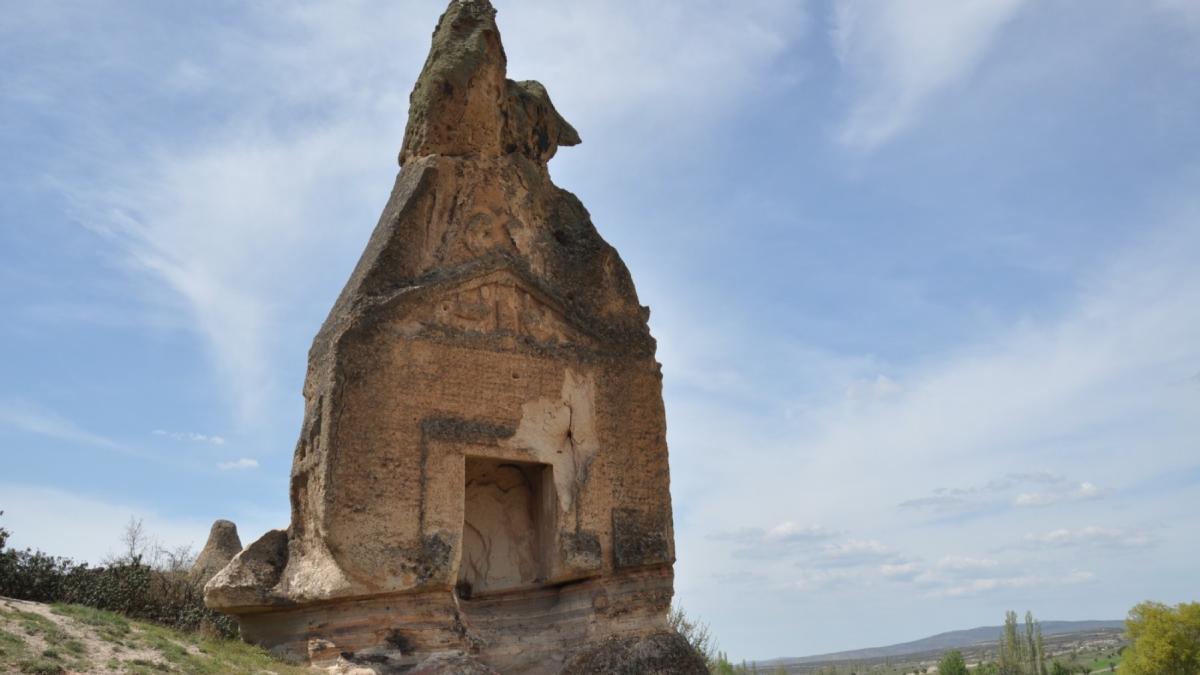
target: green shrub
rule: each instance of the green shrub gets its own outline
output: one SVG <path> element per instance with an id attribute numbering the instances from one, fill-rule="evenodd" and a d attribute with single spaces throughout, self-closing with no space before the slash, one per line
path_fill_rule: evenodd
<path id="1" fill-rule="evenodd" d="M 0 553 L 0 596 L 46 603 L 76 604 L 120 613 L 133 618 L 148 620 L 182 630 L 193 631 L 201 630 L 224 637 L 237 637 L 238 631 L 234 620 L 204 606 L 202 588 L 188 578 L 186 570 L 177 565 L 159 568 L 146 564 L 140 555 L 133 555 L 111 563 L 95 567 L 66 558 L 51 556 L 40 551 L 3 549 Z M 6 543 L 9 533 L 0 529 L 0 542 Z"/>

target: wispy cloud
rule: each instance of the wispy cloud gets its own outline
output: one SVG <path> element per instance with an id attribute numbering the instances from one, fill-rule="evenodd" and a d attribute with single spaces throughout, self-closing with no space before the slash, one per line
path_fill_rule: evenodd
<path id="1" fill-rule="evenodd" d="M 1088 526 L 1078 529 L 1061 528 L 1040 534 L 1029 533 L 1024 540 L 1026 545 L 1033 548 L 1067 548 L 1071 547 L 1113 549 L 1141 549 L 1152 545 L 1154 541 L 1150 535 L 1145 532 L 1095 526 Z"/>
<path id="2" fill-rule="evenodd" d="M 817 525 L 800 525 L 787 521 L 768 529 L 750 527 L 713 534 L 708 537 L 714 541 L 729 542 L 733 544 L 732 555 L 741 558 L 776 558 L 792 555 L 798 550 L 838 536 L 838 533 Z"/>
<path id="3" fill-rule="evenodd" d="M 243 458 L 233 461 L 219 462 L 216 467 L 222 471 L 237 470 L 245 470 L 257 468 L 260 464 L 257 460 L 249 458 Z"/>
<path id="4" fill-rule="evenodd" d="M 838 0 L 834 6 L 832 40 L 839 59 L 852 84 L 853 102 L 847 119 L 838 135 L 839 142 L 856 149 L 871 150 L 915 124 L 932 99 L 969 76 L 1001 33 L 1003 26 L 1015 16 L 1028 0 L 928 0 L 916 3 L 909 2 L 862 0 Z"/>
<path id="5" fill-rule="evenodd" d="M 810 592 L 834 590 L 853 586 L 861 582 L 861 576 L 857 571 L 849 569 L 819 569 L 803 569 L 789 575 L 788 580 L 782 585 L 782 589 L 801 592 Z"/>
<path id="6" fill-rule="evenodd" d="M 167 438 L 178 441 L 185 441 L 222 446 L 226 444 L 226 440 L 223 436 L 205 434 L 193 432 L 176 432 L 157 429 L 152 432 L 153 435 Z"/>
<path id="7" fill-rule="evenodd" d="M 80 150 L 89 157 L 104 157 L 104 180 L 72 175 L 70 164 L 56 180 L 77 204 L 85 225 L 111 242 L 135 274 L 146 275 L 171 291 L 208 347 L 218 375 L 243 423 L 255 418 L 271 398 L 278 375 L 272 359 L 280 332 L 311 327 L 312 316 L 346 276 L 382 205 L 403 131 L 409 89 L 428 48 L 428 34 L 440 8 L 419 3 L 360 2 L 292 5 L 268 10 L 248 6 L 241 20 L 212 25 L 196 36 L 212 47 L 203 62 L 186 53 L 137 65 L 152 72 L 153 94 L 184 106 L 237 100 L 236 112 L 210 115 L 210 128 L 192 130 L 184 140 L 166 135 L 144 139 L 135 147 L 106 140 Z M 500 15 L 514 77 L 536 76 L 547 84 L 557 104 L 581 128 L 594 130 L 619 122 L 640 138 L 709 123 L 761 82 L 763 68 L 802 34 L 806 15 L 800 2 L 757 0 L 736 5 L 708 0 L 686 8 L 653 3 L 553 2 L 545 0 L 504 7 Z M 643 131 L 633 131 L 630 116 L 638 118 Z M 68 26 L 80 17 L 61 17 Z M 646 144 L 628 137 L 632 148 Z"/>
<path id="8" fill-rule="evenodd" d="M 961 513 L 1000 509 L 1007 506 L 1022 507 L 1049 506 L 1055 504 L 1100 499 L 1112 493 L 1111 489 L 1101 488 L 1089 482 L 1074 482 L 1064 476 L 1048 472 L 1026 472 L 1022 473 L 1010 473 L 982 484 L 963 488 L 937 488 L 928 496 L 906 500 L 899 504 L 899 508 L 910 510 L 928 510 L 940 513 Z M 1017 491 L 1031 485 L 1039 488 L 1032 491 Z"/>
<path id="9" fill-rule="evenodd" d="M 880 566 L 880 575 L 896 583 L 909 583 L 934 596 L 949 597 L 962 597 L 1007 590 L 1037 587 L 1053 588 L 1095 581 L 1095 575 L 1089 571 L 1071 570 L 1063 573 L 1029 572 L 1026 566 L 1001 563 L 993 559 L 954 555 L 944 557 L 931 564 L 912 562 Z"/>
<path id="10" fill-rule="evenodd" d="M 876 540 L 848 539 L 823 545 L 819 553 L 797 563 L 800 567 L 811 568 L 845 568 L 872 565 L 888 564 L 893 565 L 902 564 L 904 559 L 898 552 L 889 546 Z"/>
<path id="11" fill-rule="evenodd" d="M 1112 493 L 1111 489 L 1100 488 L 1089 482 L 1083 482 L 1076 485 L 1061 486 L 1061 489 L 1017 494 L 1014 500 L 1015 505 L 1021 507 L 1037 507 L 1069 502 L 1087 501 L 1101 498 Z"/>
<path id="12" fill-rule="evenodd" d="M 88 445 L 112 450 L 125 451 L 125 447 L 110 438 L 82 429 L 73 421 L 55 412 L 19 399 L 0 401 L 0 424 L 15 430 L 78 444 Z"/>
<path id="13" fill-rule="evenodd" d="M 1076 570 L 1061 576 L 1025 574 L 1005 576 L 981 577 L 952 582 L 936 590 L 935 595 L 947 597 L 958 597 L 982 594 L 992 592 L 1026 588 L 1056 588 L 1065 586 L 1090 583 L 1096 581 L 1096 575 L 1090 571 Z"/>

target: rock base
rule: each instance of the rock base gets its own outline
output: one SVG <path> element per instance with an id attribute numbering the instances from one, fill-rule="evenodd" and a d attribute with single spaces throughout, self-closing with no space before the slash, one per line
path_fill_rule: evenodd
<path id="1" fill-rule="evenodd" d="M 656 568 L 550 587 L 458 599 L 452 590 L 352 599 L 238 616 L 243 638 L 288 659 L 302 661 L 337 672 L 413 673 L 437 666 L 443 660 L 460 657 L 505 674 L 540 674 L 607 672 L 703 673 L 688 665 L 687 652 L 674 642 L 663 618 L 673 596 L 671 568 Z M 654 667 L 617 671 L 588 669 L 624 659 Z M 682 669 L 663 669 L 672 660 L 680 661 Z"/>

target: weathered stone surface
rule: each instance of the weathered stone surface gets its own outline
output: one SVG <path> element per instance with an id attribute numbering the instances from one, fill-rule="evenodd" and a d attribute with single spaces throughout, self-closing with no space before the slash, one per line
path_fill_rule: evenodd
<path id="1" fill-rule="evenodd" d="M 274 587 L 288 561 L 288 536 L 285 530 L 271 530 L 240 552 L 205 585 L 205 599 L 209 605 L 232 609 L 277 604 L 281 604 L 281 599 L 270 596 L 269 589 Z"/>
<path id="2" fill-rule="evenodd" d="M 415 87 L 395 187 L 365 251 L 313 342 L 304 390 L 305 414 L 291 472 L 291 526 L 248 547 L 206 586 L 206 601 L 238 616 L 245 638 L 319 664 L 331 665 L 345 654 L 366 655 L 411 668 L 433 653 L 459 651 L 504 673 L 557 673 L 578 649 L 612 638 L 636 639 L 665 630 L 674 555 L 661 375 L 652 337 L 627 268 L 595 229 L 582 203 L 551 181 L 547 164 L 558 148 L 580 142 L 539 83 L 506 80 L 504 50 L 488 0 L 454 0 L 438 23 L 429 57 Z"/>
<path id="3" fill-rule="evenodd" d="M 460 652 L 444 652 L 432 655 L 424 660 L 410 671 L 410 675 L 500 675 L 497 671 Z"/>
<path id="4" fill-rule="evenodd" d="M 204 547 L 199 554 L 189 573 L 190 579 L 195 583 L 202 586 L 225 567 L 242 549 L 241 543 L 236 526 L 233 522 L 226 520 L 216 520 L 211 527 L 209 536 Z"/>

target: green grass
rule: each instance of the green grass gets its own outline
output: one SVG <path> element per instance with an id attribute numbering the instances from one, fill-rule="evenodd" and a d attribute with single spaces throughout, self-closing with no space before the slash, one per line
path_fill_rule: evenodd
<path id="1" fill-rule="evenodd" d="M 119 644 L 128 637 L 131 630 L 129 620 L 119 614 L 77 605 L 54 604 L 51 608 L 51 612 L 57 615 L 69 617 L 95 629 L 102 639 L 108 642 Z"/>
<path id="2" fill-rule="evenodd" d="M 17 663 L 20 672 L 32 675 L 58 675 L 65 672 L 62 665 L 52 660 L 43 658 L 34 660 L 24 660 Z"/>
<path id="3" fill-rule="evenodd" d="M 0 662 L 22 658 L 26 655 L 27 651 L 24 640 L 20 637 L 7 631 L 0 629 Z"/>
<path id="4" fill-rule="evenodd" d="M 131 675 L 153 675 L 164 672 L 171 672 L 174 670 L 168 665 L 163 663 L 142 659 L 135 659 L 125 663 L 125 672 Z"/>
<path id="5" fill-rule="evenodd" d="M 68 639 L 66 635 L 54 621 L 35 613 L 18 610 L 7 614 L 16 617 L 21 628 L 28 635 L 39 635 L 49 643 L 56 643 Z"/>
<path id="6" fill-rule="evenodd" d="M 204 675 L 246 674 L 311 675 L 311 670 L 282 662 L 260 648 L 237 641 L 205 637 L 197 633 L 185 633 L 154 624 L 132 620 L 115 613 L 74 605 L 52 605 L 51 613 L 75 623 L 111 646 L 114 654 L 105 661 L 107 669 L 132 675 L 158 675 L 165 672 Z M 51 619 L 29 612 L 0 610 L 0 617 L 10 623 L 0 633 L 0 672 L 18 672 L 36 675 L 56 675 L 66 670 L 87 671 L 87 645 L 70 636 Z M 49 647 L 40 655 L 32 652 L 26 636 L 40 636 Z M 150 650 L 154 655 L 140 654 L 140 658 L 130 658 L 139 650 Z"/>

